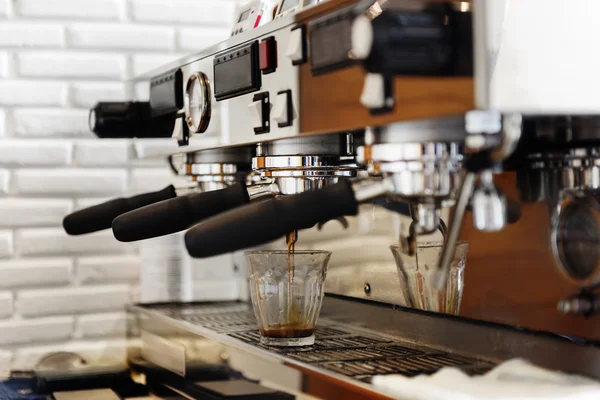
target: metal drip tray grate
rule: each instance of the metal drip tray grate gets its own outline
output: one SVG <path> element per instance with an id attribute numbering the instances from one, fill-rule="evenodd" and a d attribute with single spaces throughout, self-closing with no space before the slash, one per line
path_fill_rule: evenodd
<path id="1" fill-rule="evenodd" d="M 325 349 L 348 348 L 359 348 L 382 344 L 382 343 L 391 342 L 391 339 L 389 339 L 382 337 L 375 338 L 362 336 L 350 336 L 352 337 L 336 338 L 327 338 L 316 342 L 315 347 Z"/>
<path id="2" fill-rule="evenodd" d="M 219 333 L 224 333 L 250 331 L 257 331 L 258 327 L 253 313 L 248 311 L 246 307 L 241 309 L 237 306 L 231 309 L 227 308 L 219 310 L 211 307 L 202 308 L 194 312 L 183 312 L 178 315 L 169 315 L 175 318 L 194 324 L 197 324 Z"/>
<path id="3" fill-rule="evenodd" d="M 363 361 L 322 363 L 321 367 L 348 376 L 368 376 L 388 374 L 400 374 L 410 376 L 432 373 L 444 367 L 449 367 L 471 366 L 474 360 L 442 354 L 433 354 L 429 355 L 413 356 L 405 358 Z"/>
<path id="4" fill-rule="evenodd" d="M 308 352 L 287 353 L 286 355 L 297 360 L 309 363 L 313 363 L 333 361 L 347 361 L 358 360 L 377 359 L 404 356 L 423 354 L 422 351 L 417 350 L 398 345 L 379 347 L 363 349 L 335 350 L 328 350 Z"/>
<path id="5" fill-rule="evenodd" d="M 260 337 L 255 318 L 250 305 L 237 303 L 217 303 L 213 304 L 170 306 L 149 306 L 150 309 L 164 316 L 193 325 L 199 325 L 214 332 L 227 335 L 242 342 L 285 357 L 295 361 L 308 364 L 363 381 L 368 382 L 372 376 L 386 374 L 401 374 L 407 376 L 433 373 L 444 367 L 457 367 L 472 375 L 484 373 L 493 366 L 489 363 L 470 358 L 442 352 L 436 349 L 419 346 L 386 337 L 370 331 L 358 330 L 349 326 L 340 327 L 325 320 L 321 321 L 316 331 L 316 340 L 314 346 L 299 349 L 295 348 L 268 348 L 259 344 Z"/>

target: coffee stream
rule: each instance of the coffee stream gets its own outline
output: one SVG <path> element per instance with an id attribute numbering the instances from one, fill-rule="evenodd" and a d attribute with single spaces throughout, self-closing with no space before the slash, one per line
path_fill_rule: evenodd
<path id="1" fill-rule="evenodd" d="M 296 232 L 291 232 L 286 235 L 286 241 L 288 253 L 287 261 L 288 273 L 287 296 L 287 307 L 286 312 L 287 314 L 285 323 L 278 326 L 272 326 L 268 329 L 263 330 L 262 333 L 265 336 L 275 338 L 301 338 L 311 336 L 314 332 L 314 327 L 308 326 L 307 321 L 302 320 L 301 315 L 301 310 L 298 310 L 294 301 L 293 288 L 293 282 L 295 275 L 295 266 L 294 257 L 296 237 Z"/>
<path id="2" fill-rule="evenodd" d="M 288 324 L 293 324 L 297 322 L 296 319 L 297 312 L 296 311 L 293 296 L 293 281 L 295 273 L 294 257 L 295 247 L 295 232 L 291 232 L 286 235 L 286 241 L 288 252 L 287 262 L 288 264 L 288 294 L 287 292 L 288 299 L 287 320 Z"/>

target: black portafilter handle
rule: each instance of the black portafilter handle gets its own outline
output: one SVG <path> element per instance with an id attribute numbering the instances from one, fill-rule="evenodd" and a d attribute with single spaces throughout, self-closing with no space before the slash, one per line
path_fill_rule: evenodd
<path id="1" fill-rule="evenodd" d="M 223 212 L 243 205 L 249 202 L 249 195 L 244 182 L 240 182 L 224 189 L 183 196 L 146 206 L 119 216 L 112 223 L 113 233 L 116 239 L 122 242 L 133 242 L 162 236 L 182 231 L 203 220 Z"/>
<path id="2" fill-rule="evenodd" d="M 186 247 L 190 255 L 197 258 L 202 258 L 214 256 L 263 244 L 277 239 L 292 231 L 309 228 L 320 222 L 348 215 L 358 215 L 358 204 L 350 183 L 344 180 L 338 183 L 320 190 L 307 192 L 291 196 L 283 196 L 237 208 L 208 219 L 189 230 L 185 236 Z"/>
<path id="3" fill-rule="evenodd" d="M 159 191 L 142 194 L 127 198 L 118 198 L 90 207 L 77 211 L 66 216 L 63 220 L 63 226 L 65 231 L 70 235 L 79 235 L 91 233 L 111 228 L 112 221 L 120 215 L 147 205 L 176 197 L 174 185 L 170 185 Z"/>

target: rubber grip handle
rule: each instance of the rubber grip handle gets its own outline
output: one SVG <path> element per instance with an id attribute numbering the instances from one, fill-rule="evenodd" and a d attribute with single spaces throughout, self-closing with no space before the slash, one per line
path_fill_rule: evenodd
<path id="1" fill-rule="evenodd" d="M 309 228 L 320 222 L 347 215 L 356 215 L 358 211 L 358 205 L 350 184 L 346 180 L 320 190 L 302 193 L 297 195 L 279 197 L 235 209 L 206 220 L 189 230 L 185 236 L 186 247 L 190 255 L 197 258 L 204 258 L 239 250 L 273 241 L 295 230 Z"/>
<path id="2" fill-rule="evenodd" d="M 159 191 L 142 194 L 127 198 L 118 198 L 101 204 L 77 211 L 66 216 L 63 220 L 63 229 L 70 235 L 81 235 L 99 231 L 110 228 L 113 220 L 120 215 L 139 208 L 145 206 L 176 197 L 174 185 L 170 185 Z"/>
<path id="3" fill-rule="evenodd" d="M 154 204 L 124 214 L 116 218 L 112 224 L 113 233 L 116 239 L 122 242 L 132 242 L 166 235 L 181 231 L 207 218 L 250 202 L 245 182 L 240 182 L 224 189 L 179 197 Z"/>

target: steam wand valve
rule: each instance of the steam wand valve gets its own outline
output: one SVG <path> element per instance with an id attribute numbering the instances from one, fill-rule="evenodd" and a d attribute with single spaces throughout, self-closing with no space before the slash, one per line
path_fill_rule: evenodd
<path id="1" fill-rule="evenodd" d="M 434 286 L 441 290 L 445 287 L 447 279 L 447 272 L 452 262 L 456 245 L 458 241 L 458 237 L 461 229 L 464 217 L 469 201 L 474 189 L 477 173 L 472 171 L 467 171 L 462 180 L 459 194 L 454 211 L 449 222 L 449 226 L 440 257 L 438 268 L 434 276 Z"/>
<path id="2" fill-rule="evenodd" d="M 440 209 L 439 205 L 428 203 L 409 204 L 409 211 L 412 218 L 409 228 L 409 232 L 408 236 L 400 235 L 400 243 L 404 251 L 410 256 L 415 256 L 417 249 L 417 237 L 421 234 L 429 234 L 439 230 L 445 240 L 447 233 L 447 226 L 441 218 L 440 215 Z"/>
<path id="3" fill-rule="evenodd" d="M 445 287 L 449 269 L 453 259 L 455 249 L 462 226 L 465 214 L 471 202 L 475 225 L 477 229 L 484 231 L 496 231 L 502 229 L 507 223 L 507 203 L 503 193 L 494 187 L 493 176 L 490 169 L 492 161 L 488 152 L 486 151 L 471 156 L 465 163 L 466 171 L 461 183 L 461 186 L 455 208 L 450 220 L 448 229 L 440 257 L 438 268 L 434 276 L 434 286 L 440 290 Z M 475 185 L 478 175 L 482 176 L 480 186 Z"/>
<path id="4" fill-rule="evenodd" d="M 590 316 L 600 311 L 600 297 L 592 291 L 598 287 L 584 288 L 576 295 L 560 300 L 557 305 L 558 311 L 565 315 L 569 314 L 589 317 Z"/>
<path id="5" fill-rule="evenodd" d="M 467 146 L 475 149 L 474 143 L 479 145 L 479 150 L 469 156 L 464 165 L 466 171 L 461 183 L 458 200 L 451 218 L 447 236 L 442 249 L 437 270 L 434 276 L 434 286 L 441 291 L 446 285 L 448 272 L 453 259 L 456 246 L 466 211 L 475 190 L 475 183 L 478 175 L 483 174 L 482 185 L 477 189 L 478 206 L 479 210 L 473 210 L 476 222 L 483 221 L 480 226 L 491 230 L 505 226 L 507 221 L 507 207 L 506 200 L 495 187 L 492 180 L 491 169 L 508 158 L 515 150 L 522 134 L 522 116 L 516 113 L 503 116 L 498 111 L 488 110 L 474 110 L 466 114 Z M 490 220 L 491 213 L 499 210 L 503 212 L 499 223 L 495 220 Z M 479 138 L 483 140 L 470 140 Z"/>
<path id="6" fill-rule="evenodd" d="M 486 170 L 480 173 L 480 181 L 476 188 L 471 201 L 471 207 L 474 225 L 477 230 L 488 232 L 496 232 L 502 230 L 508 223 L 507 199 L 501 190 L 496 187 L 493 181 L 493 172 L 490 170 Z"/>

